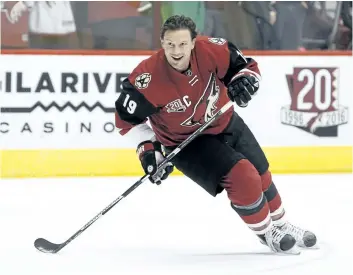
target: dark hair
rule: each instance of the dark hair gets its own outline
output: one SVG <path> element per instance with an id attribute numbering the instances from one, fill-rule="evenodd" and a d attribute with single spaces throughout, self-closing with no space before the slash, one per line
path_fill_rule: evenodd
<path id="1" fill-rule="evenodd" d="M 165 32 L 169 30 L 174 30 L 187 29 L 190 31 L 192 39 L 196 38 L 197 35 L 196 26 L 195 22 L 189 17 L 187 17 L 183 15 L 173 15 L 166 20 L 162 27 L 161 32 L 161 37 L 163 40 Z"/>

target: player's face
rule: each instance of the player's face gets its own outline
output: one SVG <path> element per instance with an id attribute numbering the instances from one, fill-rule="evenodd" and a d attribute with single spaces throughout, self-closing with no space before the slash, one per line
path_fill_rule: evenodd
<path id="1" fill-rule="evenodd" d="M 189 66 L 191 52 L 194 47 L 195 43 L 195 39 L 191 39 L 191 35 L 189 30 L 169 30 L 165 32 L 164 37 L 161 41 L 162 46 L 165 52 L 166 57 L 170 65 L 175 69 L 179 71 L 185 71 Z"/>

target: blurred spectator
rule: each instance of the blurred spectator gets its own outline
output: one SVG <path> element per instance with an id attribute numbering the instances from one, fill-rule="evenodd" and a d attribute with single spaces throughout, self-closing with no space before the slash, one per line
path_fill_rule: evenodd
<path id="1" fill-rule="evenodd" d="M 76 28 L 71 7 L 69 1 L 16 1 L 12 7 L 10 13 L 10 17 L 13 22 L 18 22 L 26 11 L 29 13 L 28 18 L 29 46 L 31 48 L 62 49 L 77 48 Z"/>
<path id="2" fill-rule="evenodd" d="M 206 10 L 204 1 L 163 1 L 161 5 L 161 10 L 162 20 L 163 24 L 170 16 L 175 15 L 183 15 L 192 18 L 196 25 L 198 29 L 197 30 L 200 34 L 204 33 L 205 24 L 205 20 Z"/>
<path id="3" fill-rule="evenodd" d="M 280 50 L 298 50 L 302 45 L 303 28 L 305 19 L 307 15 L 307 9 L 305 3 L 298 1 L 272 1 L 274 11 L 276 14 L 276 18 L 274 24 L 273 24 L 275 32 L 277 38 L 279 43 L 278 48 Z"/>
<path id="4" fill-rule="evenodd" d="M 13 48 L 11 49 L 28 48 L 28 11 L 23 11 L 22 16 L 18 18 L 16 18 L 17 20 L 12 19 L 11 14 L 12 9 L 19 1 L 0 1 L 1 13 L 1 47 L 4 48 Z"/>
<path id="5" fill-rule="evenodd" d="M 352 36 L 351 31 L 348 27 L 344 26 L 339 20 L 335 26 L 335 18 L 328 15 L 326 7 L 326 2 L 312 1 L 307 2 L 308 13 L 305 19 L 303 31 L 304 40 L 306 41 L 305 46 L 308 49 L 331 49 L 333 46 L 333 49 L 348 49 L 350 42 L 351 44 Z M 340 17 L 343 11 L 343 8 L 340 13 L 333 15 Z M 333 40 L 334 41 L 330 41 L 331 35 L 334 35 Z M 334 42 L 334 45 L 331 45 L 331 42 Z M 336 2 L 335 5 L 336 6 L 338 2 Z M 347 13 L 346 9 L 344 12 Z"/>
<path id="6" fill-rule="evenodd" d="M 347 49 L 352 49 L 352 4 L 353 2 L 351 1 L 344 1 L 342 4 L 341 19 L 342 17 L 343 25 L 346 26 L 349 30 L 350 28 L 349 37 L 350 38 L 348 38 L 350 42 L 348 44 Z"/>
<path id="7" fill-rule="evenodd" d="M 342 4 L 341 16 L 342 18 L 343 24 L 351 30 L 352 30 L 352 1 L 343 1 Z"/>
<path id="8" fill-rule="evenodd" d="M 153 21 L 151 17 L 141 14 L 138 10 L 140 3 L 139 1 L 88 1 L 88 15 L 87 22 L 92 34 L 93 44 L 93 49 L 123 49 L 127 50 L 132 49 L 151 49 L 152 43 L 152 25 Z"/>
<path id="9" fill-rule="evenodd" d="M 227 31 L 229 39 L 235 43 L 240 49 L 251 49 L 262 50 L 279 49 L 279 42 L 276 36 L 273 26 L 274 19 L 273 18 L 274 14 L 270 9 L 270 2 L 266 1 L 226 1 L 224 5 L 225 11 L 225 19 L 227 23 Z"/>
<path id="10" fill-rule="evenodd" d="M 224 15 L 225 8 L 224 7 L 224 1 L 206 1 L 205 3 L 206 11 L 205 28 L 203 32 L 203 34 L 208 36 L 215 37 L 219 37 L 228 39 L 228 36 L 226 32 L 226 28 L 225 24 Z"/>

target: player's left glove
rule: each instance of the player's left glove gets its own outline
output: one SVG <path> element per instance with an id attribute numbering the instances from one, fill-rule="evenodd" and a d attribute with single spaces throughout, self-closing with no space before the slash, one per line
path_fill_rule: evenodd
<path id="1" fill-rule="evenodd" d="M 227 87 L 228 91 L 227 93 L 229 98 L 239 106 L 242 107 L 247 107 L 248 103 L 256 93 L 259 88 L 259 80 L 256 75 L 251 72 L 250 70 L 244 69 L 234 76 L 230 82 Z"/>

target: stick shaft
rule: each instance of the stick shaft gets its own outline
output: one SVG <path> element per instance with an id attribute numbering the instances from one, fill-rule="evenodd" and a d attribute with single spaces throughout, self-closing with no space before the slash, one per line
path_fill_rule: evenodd
<path id="1" fill-rule="evenodd" d="M 63 248 L 76 238 L 95 222 L 102 216 L 106 214 L 109 211 L 118 203 L 127 196 L 139 186 L 146 180 L 148 179 L 150 175 L 146 174 L 110 204 L 92 219 L 86 224 L 78 231 L 69 238 L 68 240 L 61 244 L 56 252 L 57 252 Z M 219 117 L 234 105 L 232 102 L 229 102 L 221 108 L 211 119 L 206 122 L 198 129 L 194 132 L 176 148 L 161 162 L 156 172 L 157 173 L 169 162 L 186 146 L 193 140 Z"/>

